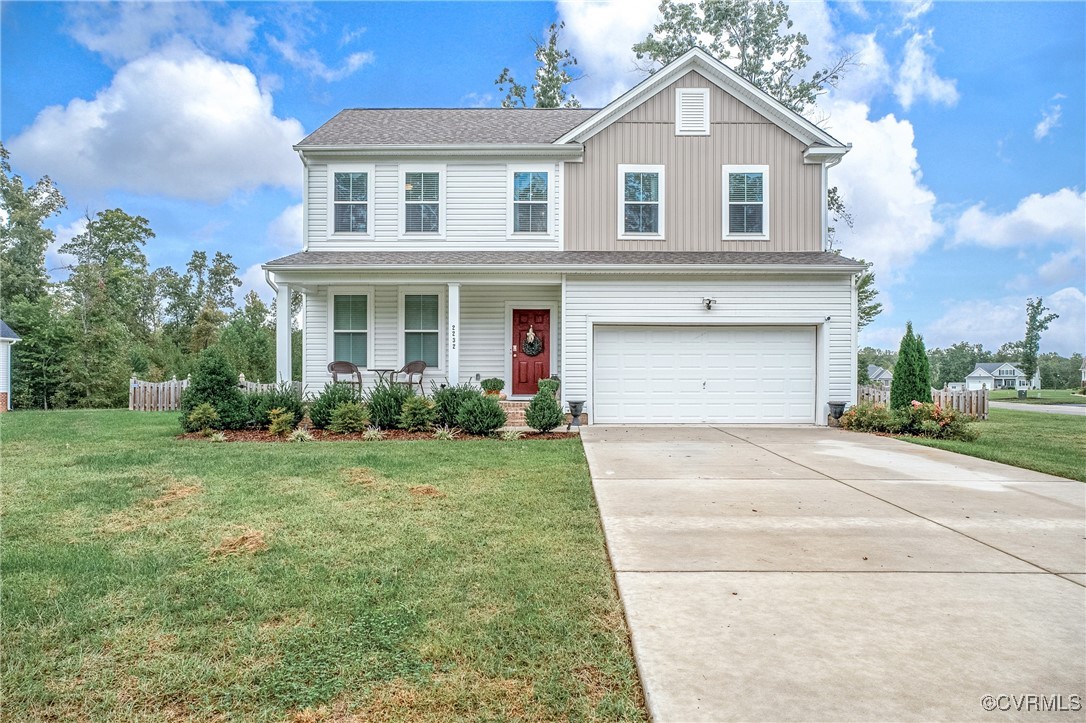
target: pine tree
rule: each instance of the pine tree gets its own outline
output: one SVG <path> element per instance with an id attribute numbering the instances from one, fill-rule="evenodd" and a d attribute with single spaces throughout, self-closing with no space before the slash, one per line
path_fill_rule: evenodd
<path id="1" fill-rule="evenodd" d="M 890 398 L 890 407 L 895 408 L 908 407 L 912 401 L 930 402 L 930 368 L 922 340 L 914 334 L 910 320 L 906 326 L 906 332 L 901 341 L 897 362 L 894 367 Z"/>

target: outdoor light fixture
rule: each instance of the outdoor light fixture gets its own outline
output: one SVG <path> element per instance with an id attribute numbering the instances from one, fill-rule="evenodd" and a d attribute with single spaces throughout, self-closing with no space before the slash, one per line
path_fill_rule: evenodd
<path id="1" fill-rule="evenodd" d="M 704 305 L 706 310 L 711 310 L 712 306 L 716 303 L 717 299 L 711 298 L 706 297 L 701 300 Z"/>

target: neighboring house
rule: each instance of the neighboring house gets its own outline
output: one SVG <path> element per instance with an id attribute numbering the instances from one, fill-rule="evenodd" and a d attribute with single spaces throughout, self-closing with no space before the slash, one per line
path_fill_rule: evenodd
<path id="1" fill-rule="evenodd" d="M 1083 387 L 1086 387 L 1086 360 L 1085 358 L 1080 368 L 1081 376 L 1081 382 Z"/>
<path id="2" fill-rule="evenodd" d="M 369 370 L 396 368 L 415 358 L 428 362 L 427 379 L 454 383 L 501 377 L 511 400 L 530 398 L 542 377 L 559 374 L 563 401 L 580 400 L 593 423 L 826 423 L 829 400 L 856 400 L 856 276 L 864 265 L 826 250 L 827 172 L 850 148 L 761 91 L 701 50 L 692 50 L 601 109 L 347 109 L 296 145 L 304 166 L 303 250 L 263 265 L 278 298 L 277 371 L 282 380 L 290 377 L 289 293 L 303 295 L 303 388 L 315 394 L 329 381 L 326 364 L 343 358 Z M 525 353 L 530 331 L 542 344 Z"/>
<path id="3" fill-rule="evenodd" d="M 992 389 L 1040 389 L 1040 384 L 1039 370 L 1035 372 L 1032 380 L 1027 379 L 1024 373 L 1011 363 L 977 363 L 975 369 L 965 378 L 965 389 L 971 391 L 983 388 Z"/>
<path id="4" fill-rule="evenodd" d="M 0 320 L 0 413 L 11 410 L 11 347 L 21 339 L 6 323 Z"/>
<path id="5" fill-rule="evenodd" d="M 877 365 L 867 365 L 867 373 L 872 385 L 887 388 L 891 386 L 893 375 L 891 371 Z"/>

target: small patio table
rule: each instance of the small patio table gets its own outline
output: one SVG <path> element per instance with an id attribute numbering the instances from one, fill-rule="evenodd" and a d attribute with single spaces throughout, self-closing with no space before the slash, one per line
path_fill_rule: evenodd
<path id="1" fill-rule="evenodd" d="M 399 370 L 398 369 L 390 368 L 370 368 L 365 371 L 376 373 L 379 381 L 387 383 L 391 382 L 391 375 Z"/>

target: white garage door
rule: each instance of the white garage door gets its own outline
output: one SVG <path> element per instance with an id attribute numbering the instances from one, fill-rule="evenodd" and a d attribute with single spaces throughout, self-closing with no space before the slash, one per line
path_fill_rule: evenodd
<path id="1" fill-rule="evenodd" d="M 596 326 L 593 341 L 593 421 L 599 423 L 813 423 L 815 402 L 815 327 L 732 327 Z"/>

